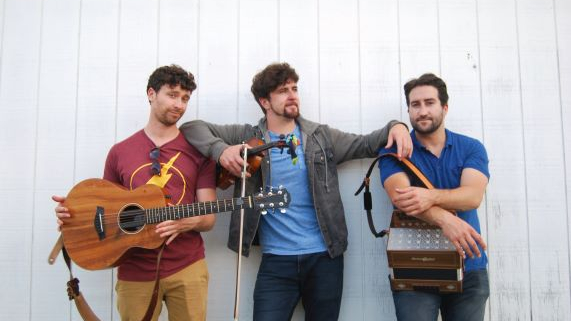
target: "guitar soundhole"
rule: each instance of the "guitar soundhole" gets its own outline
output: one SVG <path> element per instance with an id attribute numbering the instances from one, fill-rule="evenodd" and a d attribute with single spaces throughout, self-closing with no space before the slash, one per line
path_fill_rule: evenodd
<path id="1" fill-rule="evenodd" d="M 129 205 L 123 209 L 119 216 L 119 225 L 122 230 L 127 233 L 136 233 L 142 229 L 145 225 L 145 215 L 144 210 L 134 205 Z"/>

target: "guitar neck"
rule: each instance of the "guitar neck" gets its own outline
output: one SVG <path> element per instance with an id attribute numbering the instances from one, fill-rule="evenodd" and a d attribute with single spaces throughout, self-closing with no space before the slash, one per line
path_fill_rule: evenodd
<path id="1" fill-rule="evenodd" d="M 203 202 L 196 202 L 196 203 L 156 208 L 145 209 L 146 223 L 150 224 L 154 224 L 169 220 L 176 220 L 191 217 L 217 213 L 231 211 L 241 209 L 243 208 L 248 209 L 253 207 L 253 200 L 250 196 L 242 198 L 236 198 Z"/>

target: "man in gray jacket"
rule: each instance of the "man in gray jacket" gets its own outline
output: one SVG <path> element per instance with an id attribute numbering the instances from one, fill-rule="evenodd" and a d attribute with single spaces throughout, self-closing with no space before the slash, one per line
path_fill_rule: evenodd
<path id="1" fill-rule="evenodd" d="M 343 254 L 347 247 L 347 228 L 339 188 L 337 164 L 349 160 L 376 156 L 379 148 L 397 144 L 399 156 L 412 156 L 412 143 L 406 125 L 393 120 L 383 128 L 366 135 L 346 133 L 305 119 L 299 115 L 298 74 L 286 63 L 270 64 L 254 77 L 251 90 L 265 115 L 256 126 L 247 125 L 216 125 L 197 120 L 183 124 L 181 129 L 188 141 L 205 155 L 218 161 L 221 165 L 239 177 L 243 162 L 241 155 L 242 143 L 256 137 L 266 142 L 284 139 L 289 147 L 288 154 L 273 147 L 263 161 L 260 169 L 246 183 L 246 192 L 250 194 L 258 191 L 261 186 L 285 186 L 290 192 L 292 202 L 285 214 L 265 215 L 252 211 L 245 215 L 243 235 L 243 255 L 247 256 L 258 233 L 263 253 L 254 291 L 254 321 L 271 321 L 290 320 L 296 305 L 301 297 L 305 312 L 305 320 L 338 320 L 343 286 Z M 238 251 L 239 233 L 239 215 L 232 215 L 228 245 L 233 251 Z M 236 184 L 235 194 L 240 195 L 240 185 Z"/>

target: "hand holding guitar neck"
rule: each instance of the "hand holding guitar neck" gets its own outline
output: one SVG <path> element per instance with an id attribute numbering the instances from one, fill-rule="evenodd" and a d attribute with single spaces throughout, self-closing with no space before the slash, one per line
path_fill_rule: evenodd
<path id="1" fill-rule="evenodd" d="M 217 188 L 226 189 L 232 185 L 236 179 L 240 177 L 241 173 L 241 166 L 243 161 L 242 156 L 242 145 L 235 145 L 227 148 L 220 157 L 219 161 L 222 166 L 217 176 Z M 261 165 L 262 160 L 265 155 L 265 151 L 273 147 L 282 148 L 288 147 L 286 141 L 282 139 L 265 144 L 261 139 L 254 137 L 247 142 L 248 151 L 247 156 L 248 168 L 247 166 L 248 177 L 257 171 Z"/>

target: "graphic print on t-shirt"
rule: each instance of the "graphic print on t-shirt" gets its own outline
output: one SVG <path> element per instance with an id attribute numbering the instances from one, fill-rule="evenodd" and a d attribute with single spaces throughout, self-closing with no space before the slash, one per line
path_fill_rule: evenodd
<path id="1" fill-rule="evenodd" d="M 182 185 L 181 193 L 177 200 L 172 199 L 174 205 L 180 204 L 180 203 L 184 197 L 186 190 L 186 181 L 184 176 L 178 168 L 173 164 L 179 156 L 181 152 L 179 152 L 174 156 L 166 163 L 160 163 L 161 167 L 160 175 L 153 175 L 145 184 L 152 184 L 164 188 L 171 179 L 173 174 L 180 178 Z M 131 176 L 129 189 L 133 190 L 133 183 L 134 179 L 137 175 L 142 169 L 147 169 L 151 167 L 152 163 L 146 163 L 141 166 L 135 170 Z"/>

